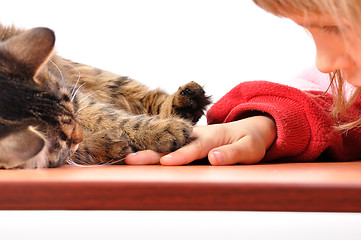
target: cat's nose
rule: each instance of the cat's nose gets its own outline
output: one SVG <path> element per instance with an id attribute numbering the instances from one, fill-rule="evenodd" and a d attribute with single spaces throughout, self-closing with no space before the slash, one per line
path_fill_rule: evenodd
<path id="1" fill-rule="evenodd" d="M 83 141 L 83 131 L 81 127 L 80 128 L 79 124 L 75 124 L 75 126 L 71 135 L 71 139 L 73 144 L 78 144 Z"/>
<path id="2" fill-rule="evenodd" d="M 68 124 L 64 124 L 61 128 L 63 134 L 60 136 L 63 136 L 62 139 L 72 145 L 76 145 L 80 143 L 83 139 L 83 131 L 79 124 L 74 121 L 72 123 Z"/>

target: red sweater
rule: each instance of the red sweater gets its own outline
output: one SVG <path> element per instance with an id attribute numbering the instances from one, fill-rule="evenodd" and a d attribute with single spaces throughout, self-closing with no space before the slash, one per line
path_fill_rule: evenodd
<path id="1" fill-rule="evenodd" d="M 327 156 L 327 160 L 340 161 L 361 160 L 361 128 L 356 128 L 351 130 L 344 134 L 334 129 L 335 123 L 329 113 L 332 102 L 332 98 L 329 93 L 322 97 L 313 97 L 310 93 L 317 95 L 323 94 L 323 91 L 303 91 L 293 87 L 275 83 L 263 81 L 253 81 L 239 84 L 216 103 L 212 107 L 207 114 L 207 119 L 209 124 L 223 123 L 237 120 L 244 114 L 251 111 L 259 111 L 264 112 L 272 116 L 276 123 L 277 129 L 277 136 L 276 140 L 267 152 L 264 161 L 278 160 L 283 158 L 293 161 L 312 161 L 324 154 Z M 361 115 L 361 100 L 359 99 L 348 112 L 349 120 L 357 120 Z"/>

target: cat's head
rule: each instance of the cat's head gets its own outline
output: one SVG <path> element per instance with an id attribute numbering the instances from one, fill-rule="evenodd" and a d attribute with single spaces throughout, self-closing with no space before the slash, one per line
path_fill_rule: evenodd
<path id="1" fill-rule="evenodd" d="M 0 168 L 32 168 L 55 167 L 60 165 L 76 150 L 79 143 L 82 139 L 82 132 L 75 120 L 73 107 L 69 91 L 66 87 L 64 80 L 48 71 L 47 66 L 53 51 L 55 39 L 54 32 L 46 28 L 37 28 L 18 33 L 0 40 Z M 9 30 L 1 29 L 6 33 L 0 33 L 4 37 Z"/>

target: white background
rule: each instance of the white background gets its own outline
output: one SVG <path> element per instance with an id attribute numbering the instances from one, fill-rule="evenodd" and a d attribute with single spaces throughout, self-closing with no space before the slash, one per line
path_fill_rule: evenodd
<path id="1" fill-rule="evenodd" d="M 266 13 L 254 6 L 251 0 L 132 0 L 72 1 L 8 0 L 2 2 L 0 9 L 0 22 L 26 28 L 41 26 L 49 27 L 55 31 L 57 38 L 56 46 L 58 54 L 64 57 L 136 79 L 153 88 L 160 87 L 169 92 L 175 91 L 177 87 L 191 81 L 196 81 L 205 87 L 206 91 L 216 100 L 237 84 L 243 81 L 264 79 L 278 81 L 289 78 L 314 64 L 314 47 L 311 39 L 304 30 L 287 20 L 278 18 Z M 357 214 L 281 213 L 231 212 L 81 212 L 55 211 L 7 212 L 0 212 L 0 239 L 7 239 L 259 239 L 361 239 L 361 216 Z"/>
<path id="2" fill-rule="evenodd" d="M 193 80 L 204 86 L 208 94 L 212 95 L 214 102 L 241 81 L 256 80 L 268 80 L 283 81 L 314 64 L 314 48 L 312 40 L 301 27 L 285 19 L 281 19 L 267 13 L 255 6 L 251 0 L 132 0 L 72 1 L 66 0 L 54 2 L 35 0 L 30 1 L 8 0 L 0 7 L 0 22 L 26 28 L 45 26 L 54 30 L 57 37 L 56 45 L 58 54 L 64 57 L 136 79 L 153 88 L 160 87 L 169 92 L 175 91 L 179 86 Z"/>
<path id="3" fill-rule="evenodd" d="M 84 240 L 213 240 L 361 240 L 361 219 L 359 214 L 321 213 L 260 212 L 188 212 L 142 211 L 138 212 L 130 211 L 109 211 L 91 212 L 67 211 L 45 212 L 34 211 L 30 212 L 0 212 L 0 239 L 5 240 Z"/>

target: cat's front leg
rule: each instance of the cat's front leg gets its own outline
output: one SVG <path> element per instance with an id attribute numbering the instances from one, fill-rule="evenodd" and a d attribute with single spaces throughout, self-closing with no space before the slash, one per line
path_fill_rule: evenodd
<path id="1" fill-rule="evenodd" d="M 113 130 L 100 130 L 98 131 L 86 131 L 84 134 L 84 141 L 80 144 L 78 149 L 72 158 L 73 161 L 78 164 L 123 164 L 123 161 L 126 155 L 133 152 L 129 144 L 128 138 L 124 135 L 120 135 L 117 131 Z"/>
<path id="2" fill-rule="evenodd" d="M 130 118 L 122 127 L 121 131 L 129 140 L 130 145 L 134 151 L 145 150 L 150 149 L 159 152 L 171 152 L 176 150 L 190 142 L 192 139 L 192 133 L 193 127 L 191 123 L 184 119 L 177 117 L 162 118 L 155 116 L 138 115 Z"/>

